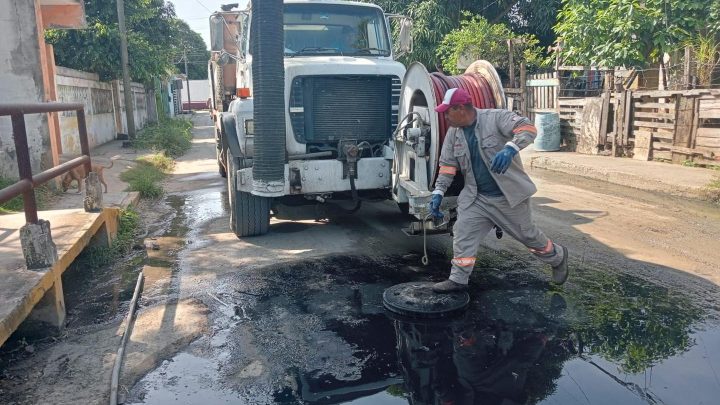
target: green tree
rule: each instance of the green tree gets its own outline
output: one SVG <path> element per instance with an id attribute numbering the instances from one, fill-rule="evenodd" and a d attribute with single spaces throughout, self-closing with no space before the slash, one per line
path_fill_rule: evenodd
<path id="1" fill-rule="evenodd" d="M 512 31 L 522 34 L 532 34 L 540 40 L 540 45 L 544 46 L 554 43 L 555 39 L 552 28 L 555 23 L 555 15 L 560 6 L 560 0 L 418 0 L 363 0 L 380 5 L 386 12 L 402 14 L 413 19 L 414 51 L 400 59 L 404 62 L 420 61 L 430 69 L 439 68 L 442 59 L 436 52 L 445 36 L 453 30 L 460 28 L 464 13 L 483 17 L 493 24 L 501 23 L 507 25 Z"/>
<path id="2" fill-rule="evenodd" d="M 509 64 L 509 58 L 507 44 L 508 39 L 520 40 L 514 48 L 514 60 L 524 59 L 531 66 L 540 64 L 542 51 L 538 45 L 539 40 L 530 34 L 520 35 L 515 34 L 504 24 L 492 24 L 482 17 L 472 16 L 465 12 L 460 28 L 455 29 L 445 36 L 437 50 L 437 54 L 441 58 L 444 69 L 451 74 L 457 74 L 461 72 L 457 67 L 458 61 L 464 56 L 474 59 L 483 59 L 487 60 L 497 67 L 506 68 Z"/>
<path id="3" fill-rule="evenodd" d="M 182 39 L 194 47 L 200 47 L 199 42 L 187 40 L 189 37 L 183 26 L 176 17 L 173 4 L 162 0 L 125 0 L 126 23 L 128 30 L 128 45 L 130 72 L 132 80 L 148 84 L 156 77 L 163 77 L 176 70 L 174 65 L 179 50 L 182 54 Z M 56 63 L 61 66 L 98 73 L 102 80 L 111 80 L 121 77 L 120 46 L 116 2 L 85 0 L 85 10 L 87 18 L 88 28 L 81 30 L 47 30 L 45 40 L 54 45 Z M 205 51 L 205 46 L 203 42 L 200 51 Z"/>
<path id="4" fill-rule="evenodd" d="M 603 66 L 642 65 L 657 61 L 663 53 L 672 49 L 698 32 L 707 29 L 713 22 L 708 20 L 716 3 L 705 0 L 563 0 L 555 30 L 557 34 L 563 41 L 562 55 L 568 63 L 585 64 L 590 63 Z"/>

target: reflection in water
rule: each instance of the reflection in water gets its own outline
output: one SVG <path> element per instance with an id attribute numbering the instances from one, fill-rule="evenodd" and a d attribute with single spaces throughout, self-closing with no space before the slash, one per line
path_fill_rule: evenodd
<path id="1" fill-rule="evenodd" d="M 414 405 L 453 404 L 463 405 L 480 404 L 527 404 L 530 398 L 537 399 L 552 390 L 553 379 L 557 377 L 562 363 L 568 356 L 567 348 L 573 346 L 569 341 L 555 338 L 557 327 L 550 321 L 545 322 L 545 327 L 525 328 L 520 325 L 508 324 L 501 320 L 484 319 L 479 323 L 470 311 L 463 318 L 445 321 L 428 321 L 405 319 L 393 316 L 396 334 L 399 365 L 404 378 L 409 403 Z M 538 364 L 542 356 L 551 363 Z"/>
<path id="2" fill-rule="evenodd" d="M 584 275 L 578 282 L 581 287 L 575 291 L 570 291 L 570 296 L 582 314 L 584 318 L 573 327 L 589 353 L 601 355 L 605 359 L 618 364 L 622 371 L 629 373 L 639 373 L 666 359 L 686 351 L 694 344 L 690 337 L 692 325 L 703 317 L 702 310 L 693 304 L 688 297 L 681 296 L 665 288 L 645 282 L 627 275 L 602 272 L 595 272 Z"/>
<path id="3" fill-rule="evenodd" d="M 460 319 L 444 321 L 427 321 L 404 319 L 392 315 L 396 333 L 399 367 L 404 379 L 404 387 L 409 404 L 526 404 L 547 401 L 551 403 L 574 403 L 583 397 L 590 403 L 602 402 L 609 391 L 622 403 L 660 403 L 664 395 L 652 391 L 653 368 L 690 350 L 694 344 L 692 326 L 702 319 L 703 312 L 687 298 L 630 276 L 598 272 L 577 281 L 578 287 L 564 291 L 565 296 L 531 289 L 487 291 L 474 300 L 472 308 Z M 704 398 L 720 392 L 720 386 L 711 386 L 697 392 L 687 393 L 693 397 Z M 658 380 L 668 378 L 667 367 L 654 371 Z M 712 369 L 717 361 L 711 359 L 695 366 Z M 676 390 L 684 390 L 683 384 L 672 383 Z M 670 370 L 671 379 L 684 379 Z M 568 392 L 576 392 L 572 400 L 567 402 Z M 565 368 L 570 360 L 574 365 L 569 369 Z"/>

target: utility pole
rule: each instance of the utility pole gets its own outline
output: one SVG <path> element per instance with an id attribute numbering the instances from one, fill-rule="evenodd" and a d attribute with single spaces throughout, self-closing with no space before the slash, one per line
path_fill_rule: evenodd
<path id="1" fill-rule="evenodd" d="M 129 69 L 128 54 L 127 33 L 125 23 L 124 0 L 117 0 L 117 6 L 119 29 L 120 33 L 122 74 L 124 93 L 125 112 L 126 116 L 128 135 L 130 140 L 134 140 L 136 135 L 135 130 L 133 98 Z"/>
<path id="2" fill-rule="evenodd" d="M 186 79 L 186 83 L 188 98 L 188 107 L 189 111 L 192 111 L 191 102 L 190 91 L 189 80 L 188 63 L 187 56 L 186 51 L 187 53 L 187 49 L 185 46 L 183 49 L 183 55 L 185 71 Z"/>

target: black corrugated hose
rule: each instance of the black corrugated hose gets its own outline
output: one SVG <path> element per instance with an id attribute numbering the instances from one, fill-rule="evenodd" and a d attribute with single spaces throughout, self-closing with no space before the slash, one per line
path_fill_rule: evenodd
<path id="1" fill-rule="evenodd" d="M 253 110 L 255 129 L 255 153 L 253 165 L 253 178 L 265 182 L 284 181 L 285 143 L 284 67 L 283 5 L 283 0 L 257 0 L 252 2 L 252 24 L 251 29 L 254 36 L 253 57 L 252 61 L 254 102 Z"/>

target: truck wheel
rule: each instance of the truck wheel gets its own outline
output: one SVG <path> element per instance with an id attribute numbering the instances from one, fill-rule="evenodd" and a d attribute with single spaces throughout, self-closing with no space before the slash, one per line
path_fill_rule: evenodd
<path id="1" fill-rule="evenodd" d="M 236 186 L 236 177 L 237 170 L 241 168 L 237 157 L 233 157 L 228 151 L 226 160 L 228 169 L 228 190 L 230 210 L 230 224 L 231 228 L 237 237 L 256 236 L 266 234 L 269 230 L 271 199 L 269 198 L 256 196 L 246 192 L 237 191 Z"/>

